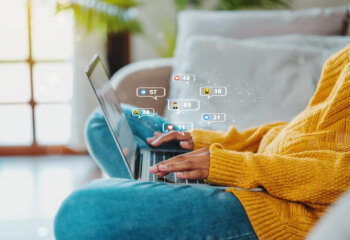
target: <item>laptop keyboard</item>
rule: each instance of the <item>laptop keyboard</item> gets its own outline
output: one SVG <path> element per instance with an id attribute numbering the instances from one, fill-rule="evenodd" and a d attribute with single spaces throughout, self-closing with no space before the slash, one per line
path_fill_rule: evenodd
<path id="1" fill-rule="evenodd" d="M 162 178 L 158 178 L 156 174 L 149 174 L 149 180 L 153 182 L 163 182 L 174 183 L 193 184 L 200 184 L 205 182 L 202 180 L 186 180 L 178 178 L 176 176 L 174 172 L 168 174 Z M 150 151 L 151 157 L 150 162 L 150 166 L 156 165 L 157 164 L 163 161 L 173 157 L 181 153 L 176 152 L 168 152 L 154 151 Z"/>

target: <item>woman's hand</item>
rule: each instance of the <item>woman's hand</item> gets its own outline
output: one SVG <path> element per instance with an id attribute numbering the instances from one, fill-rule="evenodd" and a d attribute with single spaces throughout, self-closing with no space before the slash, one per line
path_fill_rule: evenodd
<path id="1" fill-rule="evenodd" d="M 176 172 L 176 176 L 181 179 L 204 179 L 208 178 L 209 174 L 210 160 L 210 152 L 207 148 L 203 148 L 189 153 L 179 155 L 167 160 L 160 163 L 150 168 L 150 172 L 155 174 L 159 177 L 162 177 L 166 175 L 171 172 Z"/>
<path id="2" fill-rule="evenodd" d="M 180 141 L 180 147 L 184 149 L 193 150 L 194 146 L 194 144 L 191 136 L 190 133 L 186 132 L 181 132 L 174 131 L 166 133 L 155 132 L 153 137 L 147 139 L 147 143 L 153 146 L 157 147 L 166 142 L 176 140 Z"/>

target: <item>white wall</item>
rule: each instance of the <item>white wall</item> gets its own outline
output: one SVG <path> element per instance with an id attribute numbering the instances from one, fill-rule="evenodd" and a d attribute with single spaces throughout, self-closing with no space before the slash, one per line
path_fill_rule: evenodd
<path id="1" fill-rule="evenodd" d="M 141 0 L 142 4 L 139 11 L 139 18 L 144 28 L 144 33 L 132 37 L 132 41 L 131 45 L 132 49 L 131 56 L 132 61 L 136 61 L 144 59 L 155 58 L 159 57 L 152 44 L 161 45 L 162 39 L 164 38 L 163 29 L 166 29 L 170 31 L 174 30 L 175 24 L 175 8 L 172 0 Z M 294 0 L 292 4 L 292 9 L 298 9 L 316 7 L 338 6 L 350 3 L 350 0 Z M 206 0 L 205 6 L 208 8 L 216 1 L 210 0 Z"/>

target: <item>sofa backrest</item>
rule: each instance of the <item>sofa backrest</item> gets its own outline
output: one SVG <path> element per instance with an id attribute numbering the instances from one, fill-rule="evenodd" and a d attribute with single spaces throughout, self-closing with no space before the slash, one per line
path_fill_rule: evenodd
<path id="1" fill-rule="evenodd" d="M 301 34 L 324 35 L 341 35 L 343 28 L 343 21 L 347 10 L 347 6 L 341 6 L 339 7 L 306 9 L 294 11 L 292 10 L 246 11 L 206 11 L 190 10 L 179 13 L 178 18 L 178 31 L 175 55 L 176 57 L 183 49 L 186 40 L 195 35 L 213 35 L 228 38 L 245 38 L 266 36 L 288 34 Z"/>

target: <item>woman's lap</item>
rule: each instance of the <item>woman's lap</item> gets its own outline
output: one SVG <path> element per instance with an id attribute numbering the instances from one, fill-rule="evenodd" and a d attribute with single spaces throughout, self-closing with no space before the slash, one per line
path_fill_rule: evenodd
<path id="1" fill-rule="evenodd" d="M 57 239 L 102 239 L 106 240 L 113 239 L 257 239 L 244 210 L 236 197 L 230 193 L 210 187 L 206 187 L 183 185 L 174 185 L 163 183 L 140 182 L 132 180 L 115 178 L 96 181 L 84 188 L 72 194 L 62 205 L 55 221 L 55 234 Z"/>
<path id="2" fill-rule="evenodd" d="M 57 239 L 126 239 L 257 239 L 246 214 L 238 199 L 230 193 L 207 186 L 202 187 L 198 186 L 174 185 L 163 183 L 140 182 L 131 180 L 121 156 L 116 147 L 103 116 L 100 111 L 95 111 L 91 116 L 86 128 L 86 136 L 90 153 L 104 170 L 113 178 L 95 181 L 86 187 L 74 193 L 65 200 L 56 216 L 55 225 L 55 234 Z M 134 134 L 140 147 L 150 147 L 146 144 L 145 139 L 152 136 L 154 131 L 161 131 L 163 119 L 159 117 L 146 117 L 139 119 L 133 118 L 129 107 L 123 107 Z M 173 142 L 161 147 L 166 148 L 179 148 L 179 143 Z"/>

